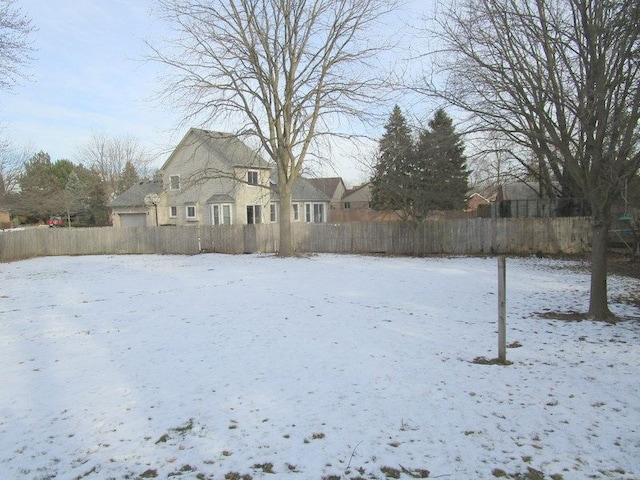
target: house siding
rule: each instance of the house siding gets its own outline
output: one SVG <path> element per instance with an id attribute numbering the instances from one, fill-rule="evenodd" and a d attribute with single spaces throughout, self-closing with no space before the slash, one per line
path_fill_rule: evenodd
<path id="1" fill-rule="evenodd" d="M 235 225 L 246 225 L 248 218 L 248 209 L 254 206 L 260 206 L 260 223 L 271 223 L 270 209 L 272 204 L 278 204 L 278 196 L 271 183 L 275 172 L 273 166 L 261 158 L 239 139 L 230 134 L 211 132 L 191 128 L 158 172 L 162 182 L 158 184 L 160 202 L 158 206 L 158 225 L 215 225 L 212 213 L 213 205 L 231 206 L 231 223 Z M 304 202 L 324 203 L 328 212 L 329 198 L 313 187 L 307 180 L 300 178 L 294 185 L 294 203 L 301 203 L 300 220 L 304 221 Z M 134 191 L 125 196 L 129 206 L 151 213 L 155 207 L 144 205 L 142 198 L 132 201 Z M 186 215 L 190 207 L 195 208 L 195 215 L 192 219 Z M 175 216 L 169 215 L 173 206 L 177 212 Z M 152 216 L 155 226 L 155 211 Z"/>

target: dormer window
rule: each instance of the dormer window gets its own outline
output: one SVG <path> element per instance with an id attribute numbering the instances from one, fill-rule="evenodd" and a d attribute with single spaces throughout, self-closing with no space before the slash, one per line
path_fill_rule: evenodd
<path id="1" fill-rule="evenodd" d="M 259 178 L 258 171 L 253 170 L 249 170 L 247 173 L 247 183 L 250 185 L 257 185 L 259 184 L 258 179 Z"/>
<path id="2" fill-rule="evenodd" d="M 180 176 L 178 175 L 174 175 L 170 176 L 170 190 L 180 190 Z"/>

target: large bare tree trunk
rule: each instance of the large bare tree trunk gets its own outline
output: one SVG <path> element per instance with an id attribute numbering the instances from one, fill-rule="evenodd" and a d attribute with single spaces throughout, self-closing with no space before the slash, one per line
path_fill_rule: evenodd
<path id="1" fill-rule="evenodd" d="M 281 257 L 289 257 L 295 255 L 295 249 L 293 244 L 292 225 L 292 195 L 291 184 L 284 183 L 279 187 L 280 205 L 280 213 L 279 226 L 280 238 L 278 254 Z"/>
<path id="2" fill-rule="evenodd" d="M 610 209 L 601 204 L 592 203 L 592 223 L 591 280 L 589 310 L 588 315 L 597 320 L 607 320 L 611 319 L 612 315 L 608 307 L 607 288 L 607 264 L 608 242 L 608 235 L 611 222 L 610 217 Z"/>

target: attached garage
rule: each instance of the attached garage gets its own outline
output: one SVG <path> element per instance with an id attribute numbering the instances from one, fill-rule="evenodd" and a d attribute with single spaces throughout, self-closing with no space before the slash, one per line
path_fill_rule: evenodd
<path id="1" fill-rule="evenodd" d="M 125 228 L 128 227 L 147 227 L 147 213 L 127 213 L 129 214 L 119 213 L 120 221 L 120 226 Z"/>

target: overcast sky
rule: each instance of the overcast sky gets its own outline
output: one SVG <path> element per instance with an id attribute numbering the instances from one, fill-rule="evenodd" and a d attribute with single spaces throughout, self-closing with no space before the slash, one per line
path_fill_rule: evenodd
<path id="1" fill-rule="evenodd" d="M 3 134 L 15 147 L 48 152 L 53 160 L 65 158 L 75 162 L 78 147 L 88 142 L 92 132 L 103 132 L 110 136 L 132 135 L 156 157 L 158 167 L 184 134 L 184 129 L 177 130 L 179 114 L 160 107 L 150 99 L 157 88 L 155 66 L 142 61 L 146 48 L 143 39 L 156 40 L 161 34 L 159 25 L 152 15 L 153 0 L 18 0 L 17 4 L 31 19 L 38 30 L 32 35 L 36 52 L 28 72 L 33 80 L 23 82 L 10 93 L 0 91 L 0 120 L 4 130 Z M 345 160 L 338 163 L 336 172 L 352 182 L 361 181 L 360 174 Z M 410 0 L 407 6 L 419 15 L 431 0 Z"/>

